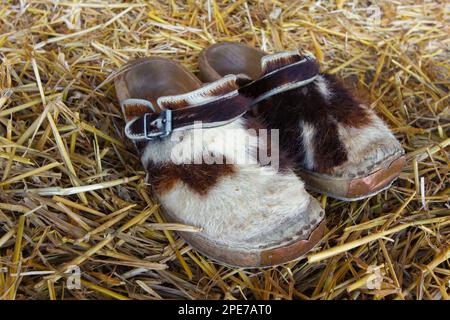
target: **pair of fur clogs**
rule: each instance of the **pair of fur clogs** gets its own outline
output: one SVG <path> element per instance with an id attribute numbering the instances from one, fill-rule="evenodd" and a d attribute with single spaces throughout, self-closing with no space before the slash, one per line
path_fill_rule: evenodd
<path id="1" fill-rule="evenodd" d="M 181 236 L 195 249 L 215 260 L 228 265 L 243 267 L 260 267 L 276 265 L 296 259 L 304 254 L 320 241 L 324 231 L 324 212 L 317 201 L 306 191 L 305 187 L 342 200 L 362 199 L 388 188 L 398 176 L 404 164 L 404 150 L 389 129 L 373 111 L 360 102 L 331 75 L 320 73 L 318 65 L 313 57 L 294 51 L 270 55 L 261 50 L 237 43 L 218 43 L 202 51 L 199 61 L 201 81 L 178 63 L 157 56 L 136 60 L 124 66 L 115 79 L 116 90 L 126 122 L 125 133 L 135 144 L 147 175 L 147 181 L 162 205 L 166 220 L 201 227 L 201 232 L 180 232 Z"/>

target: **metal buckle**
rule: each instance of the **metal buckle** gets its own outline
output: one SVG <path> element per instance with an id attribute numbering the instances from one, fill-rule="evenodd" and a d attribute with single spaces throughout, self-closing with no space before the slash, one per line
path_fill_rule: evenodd
<path id="1" fill-rule="evenodd" d="M 146 139 L 149 140 L 153 140 L 166 137 L 170 135 L 172 131 L 172 110 L 166 109 L 162 111 L 161 112 L 159 116 L 159 117 L 152 122 L 156 125 L 159 130 L 158 132 L 149 133 L 147 130 L 147 116 L 150 114 L 145 112 L 144 117 L 144 134 Z"/>

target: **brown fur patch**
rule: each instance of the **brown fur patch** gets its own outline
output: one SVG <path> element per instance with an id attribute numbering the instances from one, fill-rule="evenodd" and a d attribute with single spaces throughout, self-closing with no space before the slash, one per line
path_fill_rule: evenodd
<path id="1" fill-rule="evenodd" d="M 142 104 L 128 104 L 124 106 L 125 120 L 128 121 L 136 117 L 138 117 L 148 112 L 149 112 L 153 111 L 147 107 L 149 106 Z"/>
<path id="2" fill-rule="evenodd" d="M 315 130 L 313 138 L 314 154 L 313 153 L 314 165 L 313 170 L 322 173 L 330 173 L 333 168 L 347 161 L 347 151 L 338 134 L 337 123 L 358 128 L 368 125 L 371 121 L 369 114 L 366 110 L 334 76 L 328 75 L 322 75 L 326 80 L 327 86 L 331 93 L 329 98 L 323 96 L 317 88 L 314 82 L 302 88 L 288 91 L 270 98 L 260 104 L 260 116 L 265 122 L 269 128 L 278 128 L 280 132 L 280 147 L 291 156 L 301 168 L 304 164 L 306 148 L 303 144 L 302 131 L 300 127 L 300 120 L 313 126 Z"/>
<path id="3" fill-rule="evenodd" d="M 266 121 L 270 128 L 279 129 L 280 137 L 280 147 L 292 157 L 298 166 L 303 167 L 305 159 L 306 148 L 303 144 L 303 130 L 300 126 L 300 120 L 308 123 L 315 128 L 315 133 L 313 138 L 314 152 L 314 170 L 324 173 L 330 171 L 334 167 L 346 161 L 346 151 L 337 135 L 337 129 L 336 125 L 329 116 L 329 107 L 326 100 L 316 90 L 314 84 L 306 86 L 307 90 L 298 89 L 285 92 L 280 94 L 265 101 L 261 105 L 261 115 Z"/>
<path id="4" fill-rule="evenodd" d="M 178 96 L 174 96 L 169 100 L 162 99 L 160 102 L 161 107 L 174 110 L 187 107 L 196 104 L 192 102 L 192 97 L 203 99 L 207 99 L 211 97 L 215 97 L 224 95 L 234 90 L 238 89 L 238 85 L 235 79 L 231 79 L 220 84 L 214 85 L 210 87 L 207 85 L 203 87 L 197 92 L 191 93 L 192 96 L 193 97 L 184 95 Z"/>
<path id="5" fill-rule="evenodd" d="M 175 99 L 172 101 L 160 101 L 160 103 L 159 103 L 161 108 L 166 109 L 175 110 L 184 108 L 190 106 L 190 103 L 186 100 L 188 99 Z"/>
<path id="6" fill-rule="evenodd" d="M 147 182 L 151 184 L 155 192 L 159 194 L 162 194 L 171 190 L 177 182 L 181 181 L 194 191 L 201 195 L 206 195 L 211 188 L 219 181 L 221 177 L 232 175 L 235 171 L 234 165 L 225 164 L 187 164 L 177 165 L 170 163 L 159 165 L 152 164 L 148 165 L 147 170 L 148 174 L 147 178 Z"/>
<path id="7" fill-rule="evenodd" d="M 356 99 L 345 86 L 332 75 L 324 74 L 323 76 L 327 81 L 329 89 L 332 93 L 329 103 L 330 113 L 337 121 L 347 126 L 358 128 L 364 127 L 371 123 L 371 119 L 366 109 L 361 106 L 361 102 Z"/>
<path id="8" fill-rule="evenodd" d="M 297 112 L 300 108 L 295 107 L 295 105 L 289 105 L 289 100 L 285 101 L 284 95 L 280 98 L 281 95 L 277 95 L 278 99 L 270 98 L 262 102 L 258 106 L 259 112 L 259 116 L 267 127 L 273 129 L 279 129 L 279 139 L 280 149 L 290 157 L 297 164 L 302 164 L 304 159 L 304 149 L 302 148 L 300 127 L 298 125 L 301 115 Z"/>
<path id="9" fill-rule="evenodd" d="M 266 74 L 285 66 L 295 63 L 303 59 L 303 56 L 302 56 L 297 53 L 293 53 L 288 55 L 283 55 L 276 57 L 271 57 L 266 59 L 265 64 L 263 68 L 263 74 Z"/>
<path id="10" fill-rule="evenodd" d="M 315 130 L 313 138 L 314 154 L 314 170 L 321 173 L 330 173 L 334 167 L 343 163 L 347 160 L 347 154 L 345 146 L 340 140 L 338 134 L 338 129 L 335 123 L 328 117 L 324 116 L 315 123 Z"/>

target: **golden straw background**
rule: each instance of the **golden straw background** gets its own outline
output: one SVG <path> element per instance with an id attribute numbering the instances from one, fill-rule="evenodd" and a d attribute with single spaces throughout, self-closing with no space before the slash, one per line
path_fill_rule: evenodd
<path id="1" fill-rule="evenodd" d="M 0 12 L 0 299 L 372 299 L 448 299 L 450 279 L 449 130 L 449 45 L 449 5 L 444 1 L 380 1 L 368 11 L 369 1 L 246 1 L 135 1 L 131 2 L 22 0 L 3 3 Z M 327 211 L 327 229 L 325 238 L 306 258 L 278 267 L 259 270 L 230 269 L 212 262 L 193 250 L 172 231 L 178 230 L 197 231 L 192 227 L 165 223 L 144 181 L 144 173 L 131 145 L 124 137 L 122 119 L 114 90 L 113 73 L 134 57 L 158 55 L 179 61 L 196 73 L 199 50 L 213 43 L 226 40 L 244 42 L 272 52 L 297 48 L 314 53 L 320 61 L 322 70 L 336 74 L 354 85 L 392 129 L 405 148 L 408 162 L 399 179 L 391 189 L 369 199 L 350 203 L 315 194 Z M 82 274 L 80 289 L 68 289 L 66 269 L 74 265 L 80 266 Z M 382 18 L 376 19 L 378 8 Z"/>

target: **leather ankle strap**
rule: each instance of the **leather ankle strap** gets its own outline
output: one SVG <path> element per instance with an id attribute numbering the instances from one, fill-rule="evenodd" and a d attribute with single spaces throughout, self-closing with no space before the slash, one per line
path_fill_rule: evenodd
<path id="1" fill-rule="evenodd" d="M 306 85 L 314 81 L 319 74 L 319 67 L 313 56 L 304 56 L 296 52 L 283 52 L 263 58 L 263 75 L 254 81 L 243 75 L 229 75 L 192 92 L 176 96 L 160 97 L 157 102 L 161 112 L 154 112 L 155 108 L 147 101 L 149 112 L 127 123 L 125 130 L 126 136 L 133 140 L 152 140 L 167 137 L 174 131 L 192 129 L 197 122 L 201 128 L 207 128 L 218 127 L 230 123 L 239 118 L 252 108 L 256 103 L 285 91 L 292 90 Z M 129 99 L 122 102 L 122 108 L 126 108 L 127 104 L 136 104 L 137 99 Z"/>

